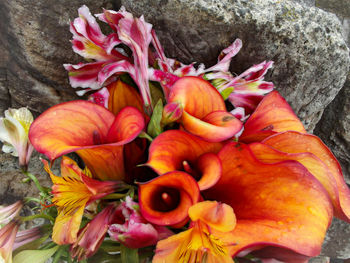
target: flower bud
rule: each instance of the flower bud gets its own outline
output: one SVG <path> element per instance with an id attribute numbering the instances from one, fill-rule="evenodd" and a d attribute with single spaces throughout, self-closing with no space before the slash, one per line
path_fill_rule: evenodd
<path id="1" fill-rule="evenodd" d="M 170 124 L 168 123 L 174 122 L 181 118 L 183 112 L 183 108 L 182 107 L 179 103 L 173 102 L 166 105 L 163 110 L 162 118 L 161 122 L 165 125 Z"/>
<path id="2" fill-rule="evenodd" d="M 159 226 L 154 226 L 144 219 L 140 213 L 138 204 L 132 201 L 131 197 L 127 197 L 125 202 L 122 203 L 117 209 L 117 214 L 119 213 L 120 222 L 110 226 L 108 232 L 111 237 L 111 239 L 119 242 L 130 248 L 140 248 L 156 244 L 159 239 L 165 238 L 173 234 L 172 232 L 165 227 Z"/>

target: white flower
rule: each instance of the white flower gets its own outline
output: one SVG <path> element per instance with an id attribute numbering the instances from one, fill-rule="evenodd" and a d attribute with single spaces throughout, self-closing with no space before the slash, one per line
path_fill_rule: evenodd
<path id="1" fill-rule="evenodd" d="M 6 153 L 10 153 L 14 156 L 18 156 L 20 166 L 26 168 L 28 164 L 31 155 L 33 151 L 33 147 L 30 143 L 28 139 L 28 134 L 30 126 L 33 121 L 33 115 L 27 108 L 23 107 L 19 109 L 9 109 L 5 111 L 5 117 L 0 117 L 0 140 L 3 144 L 2 151 Z"/>

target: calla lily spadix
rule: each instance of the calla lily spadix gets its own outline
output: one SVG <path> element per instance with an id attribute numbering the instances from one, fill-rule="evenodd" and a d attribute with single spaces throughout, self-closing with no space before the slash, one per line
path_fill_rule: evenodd
<path id="1" fill-rule="evenodd" d="M 52 161 L 65 154 L 72 152 L 76 152 L 84 161 L 87 166 L 91 171 L 94 177 L 103 180 L 123 180 L 125 176 L 124 169 L 123 146 L 135 139 L 144 127 L 144 119 L 141 113 L 135 107 L 125 107 L 116 116 L 111 112 L 99 105 L 85 101 L 73 101 L 54 106 L 49 109 L 33 122 L 29 132 L 29 138 L 37 151 L 44 154 Z"/>
<path id="2" fill-rule="evenodd" d="M 159 225 L 163 225 L 177 227 L 182 227 L 188 220 L 188 215 L 187 210 L 194 204 L 198 202 L 200 197 L 199 192 L 199 188 L 195 180 L 187 173 L 178 171 L 174 171 L 162 175 L 144 184 L 140 184 L 139 189 L 140 207 L 143 217 L 150 222 Z"/>

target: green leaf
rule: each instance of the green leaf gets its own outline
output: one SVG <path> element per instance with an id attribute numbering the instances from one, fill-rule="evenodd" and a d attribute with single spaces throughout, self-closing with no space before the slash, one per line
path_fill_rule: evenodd
<path id="1" fill-rule="evenodd" d="M 234 89 L 234 87 L 229 87 L 225 89 L 221 92 L 221 94 L 224 100 L 226 100 L 233 91 Z"/>
<path id="2" fill-rule="evenodd" d="M 22 262 L 31 263 L 45 263 L 45 261 L 49 259 L 57 250 L 59 247 L 60 246 L 56 246 L 54 247 L 49 249 L 43 250 L 26 250 L 22 251 L 16 255 L 13 259 L 13 263 L 24 263 Z"/>
<path id="3" fill-rule="evenodd" d="M 149 82 L 150 94 L 151 92 L 152 107 L 155 108 L 156 104 L 157 101 L 157 104 L 160 98 L 164 104 L 165 102 L 165 100 L 163 92 L 161 86 L 156 82 Z"/>
<path id="4" fill-rule="evenodd" d="M 138 251 L 137 249 L 132 249 L 127 247 L 123 245 L 121 245 L 121 257 L 122 263 L 137 263 L 139 262 Z"/>
<path id="5" fill-rule="evenodd" d="M 33 250 L 38 249 L 41 245 L 43 243 L 50 237 L 50 233 L 47 233 L 47 234 L 40 238 L 32 241 L 19 247 L 15 250 L 13 254 L 15 255 L 21 252 L 21 251 L 28 250 Z"/>
<path id="6" fill-rule="evenodd" d="M 154 138 L 160 134 L 163 130 L 161 124 L 162 115 L 163 109 L 163 104 L 161 99 L 159 99 L 155 107 L 154 108 L 153 113 L 151 117 L 151 119 L 148 125 L 147 132 L 150 136 Z"/>

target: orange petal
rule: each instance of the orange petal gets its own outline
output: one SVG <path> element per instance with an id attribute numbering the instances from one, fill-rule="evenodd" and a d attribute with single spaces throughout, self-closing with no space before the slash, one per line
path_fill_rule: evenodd
<path id="1" fill-rule="evenodd" d="M 225 103 L 222 97 L 218 91 L 208 82 L 199 77 L 187 76 L 188 77 L 183 77 L 176 81 L 172 88 L 168 98 L 168 103 L 176 102 L 182 105 L 184 111 L 193 116 L 199 119 L 203 118 L 210 113 L 214 111 L 226 111 Z"/>
<path id="2" fill-rule="evenodd" d="M 128 106 L 120 110 L 109 130 L 106 139 L 106 143 L 113 143 L 118 142 L 119 145 L 123 145 L 130 142 L 135 139 L 142 130 L 145 125 L 144 119 L 140 111 L 133 107 Z"/>
<path id="3" fill-rule="evenodd" d="M 319 254 L 324 237 L 332 217 L 332 208 L 326 192 L 322 185 L 299 163 L 295 161 L 286 161 L 274 164 L 264 164 L 257 160 L 246 145 L 235 143 L 229 143 L 221 150 L 218 155 L 222 162 L 223 171 L 222 176 L 218 183 L 204 193 L 205 198 L 218 200 L 231 206 L 235 213 L 237 220 L 236 228 L 224 237 L 226 242 L 237 243 L 230 248 L 232 255 L 236 255 L 242 250 L 255 245 L 285 247 L 300 254 L 308 256 L 314 256 Z"/>
<path id="4" fill-rule="evenodd" d="M 38 117 L 32 124 L 30 128 L 29 135 L 31 142 L 37 151 L 46 155 L 51 161 L 54 160 L 60 156 L 84 147 L 93 146 L 98 136 L 98 140 L 103 141 L 107 135 L 108 131 L 114 120 L 114 115 L 109 111 L 103 107 L 93 103 L 85 101 L 72 101 L 53 106 Z"/>
<path id="5" fill-rule="evenodd" d="M 243 126 L 242 122 L 232 115 L 232 114 L 225 111 L 216 111 L 210 113 L 202 119 L 199 119 L 191 115 L 184 111 L 182 117 L 182 123 L 184 127 L 187 131 L 204 139 L 208 141 L 215 142 L 219 142 L 231 138 L 241 130 Z"/>
<path id="6" fill-rule="evenodd" d="M 114 82 L 107 86 L 110 95 L 109 97 L 108 104 L 108 108 L 112 113 L 116 115 L 118 114 L 120 110 L 127 106 L 132 106 L 136 108 L 141 112 L 143 112 L 143 105 L 142 100 L 138 92 L 132 87 L 123 82 L 119 79 L 115 82 Z"/>
<path id="7" fill-rule="evenodd" d="M 219 231 L 223 232 L 227 232 L 233 230 L 235 226 L 236 222 L 236 218 L 234 213 L 232 207 L 226 204 L 219 203 L 215 201 L 203 201 L 205 202 L 200 202 L 192 206 L 188 211 L 189 216 L 193 222 L 199 220 L 213 228 Z"/>
<path id="8" fill-rule="evenodd" d="M 309 172 L 315 176 L 319 180 L 326 190 L 330 197 L 334 208 L 336 213 L 343 213 L 340 207 L 339 196 L 337 187 L 336 182 L 332 174 L 325 164 L 318 158 L 314 154 L 305 152 L 306 153 L 285 153 L 277 150 L 267 145 L 260 143 L 254 143 L 248 146 L 257 158 L 261 161 L 265 163 L 274 163 L 283 161 L 288 160 L 293 160 L 297 161 L 307 168 Z M 291 140 L 292 144 L 295 143 Z"/>
<path id="9" fill-rule="evenodd" d="M 266 96 L 265 96 L 258 106 L 254 112 L 247 121 L 244 126 L 244 131 L 240 138 L 240 141 L 247 142 L 253 142 L 260 141 L 267 137 L 276 133 L 291 130 L 300 132 L 305 133 L 306 131 L 302 124 L 298 118 L 294 113 L 292 109 L 282 96 L 281 97 L 277 91 L 273 91 Z"/>
<path id="10" fill-rule="evenodd" d="M 202 175 L 198 182 L 198 185 L 201 191 L 209 188 L 216 184 L 217 182 L 220 178 L 222 173 L 222 169 L 221 162 L 217 155 L 213 153 L 205 153 L 199 157 L 196 163 L 196 168 L 200 171 Z"/>
<path id="11" fill-rule="evenodd" d="M 183 172 L 177 171 L 167 173 L 139 186 L 139 200 L 141 212 L 145 219 L 152 223 L 159 225 L 176 225 L 179 227 L 178 223 L 183 223 L 182 227 L 188 219 L 188 209 L 199 200 L 199 189 L 195 180 L 189 175 Z"/>
<path id="12" fill-rule="evenodd" d="M 303 153 L 307 152 L 311 153 L 324 163 L 329 170 L 332 176 L 328 176 L 327 178 L 317 178 L 322 183 L 329 193 L 332 198 L 336 216 L 345 221 L 350 222 L 350 191 L 344 180 L 340 165 L 332 153 L 322 141 L 317 136 L 289 131 L 291 132 L 286 132 L 272 136 L 263 141 L 263 143 L 269 145 L 278 150 L 289 153 Z M 333 195 L 329 189 L 334 183 L 336 183 L 336 194 Z M 336 200 L 336 195 L 337 194 L 340 200 Z"/>
<path id="13" fill-rule="evenodd" d="M 231 114 L 227 112 L 224 101 L 222 97 L 215 87 L 208 82 L 198 77 L 192 77 L 191 76 L 181 78 L 175 82 L 169 95 L 168 103 L 177 103 L 181 105 L 183 109 L 183 114 L 181 120 L 181 122 L 186 130 L 209 141 L 221 141 L 233 137 L 236 133 L 240 131 L 242 127 L 242 123 Z"/>
<path id="14" fill-rule="evenodd" d="M 159 174 L 163 174 L 171 171 L 183 169 L 183 162 L 185 161 L 194 164 L 201 155 L 209 152 L 216 153 L 221 149 L 222 145 L 221 143 L 210 143 L 186 132 L 177 130 L 170 130 L 162 133 L 154 139 L 149 149 L 149 158 L 147 165 L 154 169 Z"/>
<path id="15" fill-rule="evenodd" d="M 29 136 L 35 148 L 40 152 L 45 154 L 52 161 L 60 156 L 74 151 L 78 153 L 95 177 L 104 180 L 124 180 L 124 173 L 123 145 L 133 140 L 143 128 L 144 122 L 142 115 L 138 110 L 132 107 L 125 107 L 116 117 L 109 111 L 103 107 L 96 104 L 84 101 L 73 101 L 57 105 L 44 112 L 32 125 Z"/>

